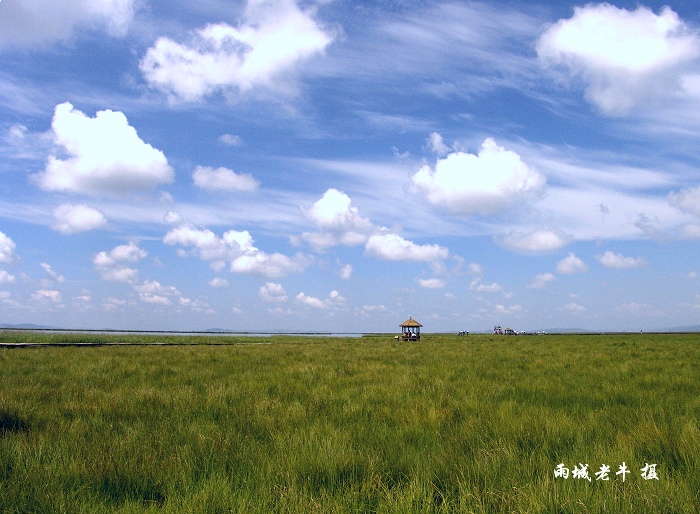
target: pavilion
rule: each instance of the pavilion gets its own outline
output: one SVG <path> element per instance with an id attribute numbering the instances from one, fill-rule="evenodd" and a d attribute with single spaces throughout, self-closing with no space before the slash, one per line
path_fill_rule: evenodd
<path id="1" fill-rule="evenodd" d="M 402 339 L 405 341 L 415 341 L 420 340 L 420 328 L 422 325 L 411 317 L 400 325 L 399 325 L 402 329 Z"/>

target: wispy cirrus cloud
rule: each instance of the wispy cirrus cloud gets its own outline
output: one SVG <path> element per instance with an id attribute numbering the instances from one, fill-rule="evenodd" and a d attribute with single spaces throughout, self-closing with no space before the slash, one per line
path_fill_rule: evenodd
<path id="1" fill-rule="evenodd" d="M 103 30 L 113 36 L 125 36 L 137 6 L 135 0 L 104 0 L 97 2 L 89 0 L 65 0 L 59 3 L 51 0 L 35 0 L 28 2 L 5 2 L 0 8 L 0 50 L 10 47 L 39 48 L 58 41 L 70 40 L 78 28 Z"/>

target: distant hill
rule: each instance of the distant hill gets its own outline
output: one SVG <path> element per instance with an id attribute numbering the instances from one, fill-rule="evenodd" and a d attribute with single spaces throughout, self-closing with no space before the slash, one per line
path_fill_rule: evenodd
<path id="1" fill-rule="evenodd" d="M 15 329 L 36 330 L 47 330 L 56 329 L 56 327 L 47 326 L 32 324 L 0 324 L 0 329 Z"/>

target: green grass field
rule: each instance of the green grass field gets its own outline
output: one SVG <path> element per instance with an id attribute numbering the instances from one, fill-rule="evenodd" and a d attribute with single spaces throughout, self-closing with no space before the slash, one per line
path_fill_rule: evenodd
<path id="1" fill-rule="evenodd" d="M 700 334 L 554 335 L 541 336 L 425 335 L 420 343 L 398 343 L 391 336 L 354 338 L 136 336 L 0 332 L 0 342 L 161 342 L 161 346 L 79 346 L 0 349 L 0 512 L 172 512 L 395 512 L 549 513 L 554 512 L 697 512 L 700 501 Z M 554 469 L 561 463 L 571 470 L 586 463 L 591 480 L 554 477 Z M 646 464 L 655 464 L 658 480 L 644 480 L 640 470 Z M 609 481 L 597 480 L 595 474 L 604 464 L 610 466 Z M 630 472 L 624 482 L 616 472 L 624 461 Z"/>

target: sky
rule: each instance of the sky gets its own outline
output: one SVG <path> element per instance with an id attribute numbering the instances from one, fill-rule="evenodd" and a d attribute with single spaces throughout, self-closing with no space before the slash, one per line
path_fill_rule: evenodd
<path id="1" fill-rule="evenodd" d="M 496 325 L 529 331 L 556 327 L 595 330 L 645 331 L 700 324 L 700 7 L 696 0 L 599 3 L 532 1 L 310 0 L 186 1 L 128 0 L 0 0 L 0 324 L 32 323 L 63 328 L 196 331 L 214 328 L 242 331 L 394 332 L 409 315 L 423 324 L 425 332 L 489 331 Z"/>

